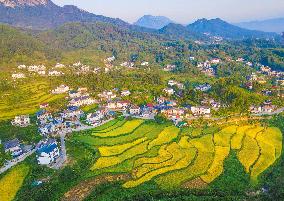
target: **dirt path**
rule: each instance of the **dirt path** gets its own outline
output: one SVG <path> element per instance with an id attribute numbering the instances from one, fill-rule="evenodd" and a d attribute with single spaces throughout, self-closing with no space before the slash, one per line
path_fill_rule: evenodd
<path id="1" fill-rule="evenodd" d="M 117 175 L 107 175 L 96 177 L 92 179 L 84 181 L 79 184 L 66 193 L 65 193 L 63 199 L 62 197 L 62 201 L 82 201 L 89 195 L 90 195 L 94 188 L 102 184 L 108 183 L 109 182 L 126 181 L 131 179 L 131 175 L 129 174 L 121 174 Z"/>

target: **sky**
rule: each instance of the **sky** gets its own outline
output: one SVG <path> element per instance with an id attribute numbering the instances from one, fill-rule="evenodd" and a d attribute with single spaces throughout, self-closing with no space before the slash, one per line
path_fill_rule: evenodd
<path id="1" fill-rule="evenodd" d="M 248 21 L 260 20 L 280 17 L 284 17 L 284 0 L 51 0 L 55 3 L 62 6 L 65 5 L 75 5 L 83 9 L 93 13 L 115 18 L 119 18 L 125 21 L 132 23 L 145 14 L 168 17 L 178 23 L 187 24 L 201 18 L 206 18 L 210 19 L 219 17 L 229 22 L 235 23 L 239 22 Z"/>

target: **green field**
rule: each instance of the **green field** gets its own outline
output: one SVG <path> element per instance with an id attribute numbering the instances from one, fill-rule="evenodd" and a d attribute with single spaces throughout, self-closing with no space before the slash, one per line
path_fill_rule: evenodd
<path id="1" fill-rule="evenodd" d="M 15 115 L 32 114 L 39 110 L 39 105 L 42 103 L 50 103 L 55 101 L 64 97 L 64 95 L 54 95 L 50 93 L 51 88 L 47 82 L 39 82 L 33 83 L 32 81 L 29 83 L 18 83 L 16 89 L 12 90 L 5 91 L 5 93 L 1 94 L 0 101 L 0 120 L 4 120 L 14 118 Z"/>
<path id="2" fill-rule="evenodd" d="M 219 129 L 193 129 L 192 132 L 186 132 L 170 125 L 161 125 L 151 121 L 134 120 L 129 121 L 121 120 L 114 120 L 100 127 L 88 132 L 75 134 L 73 140 L 85 144 L 98 152 L 98 157 L 93 165 L 91 169 L 95 175 L 107 173 L 131 173 L 132 179 L 122 185 L 126 188 L 132 188 L 148 182 L 153 181 L 163 189 L 171 189 L 179 187 L 185 183 L 196 179 L 200 179 L 209 184 L 218 178 L 224 171 L 224 161 L 229 157 L 232 150 L 236 151 L 238 159 L 246 171 L 251 177 L 251 181 L 257 181 L 258 177 L 273 164 L 281 156 L 282 150 L 282 135 L 279 129 L 275 128 L 266 128 L 256 125 L 230 126 Z"/>
<path id="3" fill-rule="evenodd" d="M 27 175 L 29 171 L 29 167 L 25 165 L 18 165 L 7 173 L 4 177 L 0 179 L 0 200 L 10 201 L 14 200 L 15 197 L 17 193 L 21 187 L 23 183 L 25 178 Z"/>

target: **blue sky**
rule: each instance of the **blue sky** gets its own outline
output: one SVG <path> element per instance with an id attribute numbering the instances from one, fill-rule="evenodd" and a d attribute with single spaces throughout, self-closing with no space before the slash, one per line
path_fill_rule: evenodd
<path id="1" fill-rule="evenodd" d="M 75 5 L 83 9 L 96 14 L 99 14 L 111 17 L 116 17 L 132 23 L 145 14 L 158 15 L 166 16 L 177 22 L 185 24 L 189 23 L 197 19 L 205 17 L 206 18 L 214 18 L 219 17 L 230 22 L 234 22 L 258 20 L 280 17 L 284 17 L 284 0 L 53 0 L 53 2 L 59 5 Z"/>

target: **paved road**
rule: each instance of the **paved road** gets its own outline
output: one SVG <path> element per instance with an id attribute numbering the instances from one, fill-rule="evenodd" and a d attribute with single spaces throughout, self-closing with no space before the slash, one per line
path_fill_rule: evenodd
<path id="1" fill-rule="evenodd" d="M 1 168 L 0 169 L 0 174 L 1 174 L 5 172 L 14 166 L 23 161 L 28 157 L 37 151 L 35 150 L 37 149 L 33 149 L 33 150 L 29 152 L 24 154 L 21 156 L 16 159 L 18 160 L 9 161 L 8 164 Z"/>
<path id="2" fill-rule="evenodd" d="M 271 116 L 279 114 L 283 112 L 284 112 L 284 107 L 282 108 L 280 108 L 275 111 L 271 113 L 266 113 L 262 112 L 264 113 L 253 114 L 253 116 L 262 116 L 266 115 Z"/>

